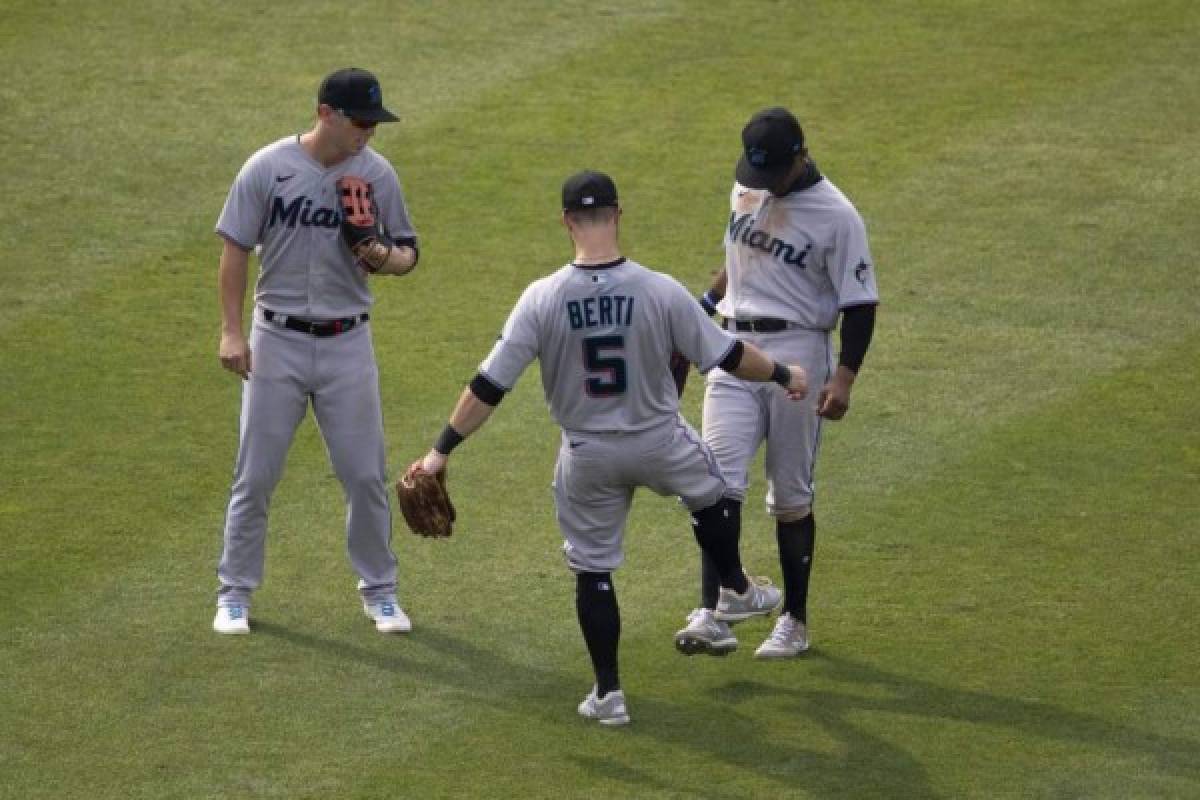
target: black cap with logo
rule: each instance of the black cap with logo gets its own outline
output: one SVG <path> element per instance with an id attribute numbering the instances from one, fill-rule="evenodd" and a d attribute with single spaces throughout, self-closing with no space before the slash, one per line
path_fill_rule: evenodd
<path id="1" fill-rule="evenodd" d="M 567 178 L 562 187 L 562 207 L 564 211 L 569 211 L 618 206 L 617 188 L 611 178 L 603 173 L 586 170 Z"/>
<path id="2" fill-rule="evenodd" d="M 354 119 L 376 122 L 393 122 L 399 119 L 382 105 L 382 91 L 378 80 L 371 72 L 357 68 L 344 68 L 329 74 L 321 83 L 318 93 L 318 103 L 328 105 Z"/>
<path id="3" fill-rule="evenodd" d="M 796 158 L 804 149 L 804 134 L 795 116 L 782 107 L 774 107 L 760 111 L 752 116 L 742 132 L 744 152 L 737 164 L 735 174 L 738 183 L 749 188 L 768 189 L 778 183 L 790 170 Z"/>

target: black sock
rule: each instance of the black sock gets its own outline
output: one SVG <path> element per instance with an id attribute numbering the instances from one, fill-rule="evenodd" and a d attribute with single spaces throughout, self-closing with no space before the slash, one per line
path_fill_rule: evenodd
<path id="1" fill-rule="evenodd" d="M 619 688 L 617 657 L 620 632 L 620 617 L 614 587 L 609 573 L 582 572 L 577 574 L 577 586 L 576 603 L 578 620 L 595 672 L 598 697 L 602 697 L 611 691 Z"/>
<path id="2" fill-rule="evenodd" d="M 705 555 L 711 559 L 712 567 L 718 577 L 720 586 L 730 588 L 739 593 L 745 592 L 749 586 L 741 564 L 739 548 L 741 502 L 728 498 L 723 498 L 714 505 L 693 513 L 693 528 L 696 539 Z M 702 561 L 702 602 L 707 602 L 708 590 L 704 585 L 703 565 Z M 715 599 L 712 606 L 704 607 L 715 607 Z"/>
<path id="3" fill-rule="evenodd" d="M 701 550 L 701 608 L 715 609 L 719 596 L 720 583 L 719 576 L 714 560 L 705 552 Z"/>
<path id="4" fill-rule="evenodd" d="M 784 586 L 784 610 L 800 621 L 806 622 L 806 607 L 815 541 L 815 521 L 813 515 L 809 515 L 800 520 L 792 522 L 778 522 L 776 532 Z"/>

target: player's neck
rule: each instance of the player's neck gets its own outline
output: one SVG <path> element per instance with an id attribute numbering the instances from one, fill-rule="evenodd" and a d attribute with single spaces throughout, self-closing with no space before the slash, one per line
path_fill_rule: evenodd
<path id="1" fill-rule="evenodd" d="M 306 152 L 316 161 L 326 168 L 334 166 L 347 158 L 347 154 L 340 152 L 334 144 L 321 136 L 318 128 L 314 128 L 306 133 L 300 135 L 299 142 Z"/>
<path id="2" fill-rule="evenodd" d="M 573 264 L 603 264 L 612 262 L 621 258 L 618 241 L 610 233 L 597 230 L 593 235 L 591 231 L 579 231 L 574 238 L 575 254 Z"/>

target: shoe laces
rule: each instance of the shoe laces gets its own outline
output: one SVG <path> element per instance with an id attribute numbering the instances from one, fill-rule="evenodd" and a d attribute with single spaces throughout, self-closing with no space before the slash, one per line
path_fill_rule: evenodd
<path id="1" fill-rule="evenodd" d="M 767 639 L 778 644 L 787 644 L 794 634 L 799 624 L 799 621 L 786 612 L 778 618 L 772 632 Z"/>
<path id="2" fill-rule="evenodd" d="M 380 613 L 381 615 L 390 617 L 395 615 L 395 605 L 390 601 L 384 601 L 379 604 Z"/>
<path id="3" fill-rule="evenodd" d="M 690 623 L 699 619 L 703 619 L 711 616 L 711 609 L 697 608 L 688 614 L 687 621 Z"/>
<path id="4" fill-rule="evenodd" d="M 226 611 L 230 619 L 235 620 L 242 619 L 245 615 L 245 607 L 238 605 L 232 605 L 230 606 L 226 606 Z"/>

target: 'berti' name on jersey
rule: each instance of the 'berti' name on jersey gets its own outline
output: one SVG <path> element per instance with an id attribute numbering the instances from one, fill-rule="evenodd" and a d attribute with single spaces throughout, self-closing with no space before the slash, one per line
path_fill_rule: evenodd
<path id="1" fill-rule="evenodd" d="M 753 229 L 753 215 L 749 213 L 740 214 L 733 210 L 730 217 L 728 234 L 730 242 L 739 242 L 744 245 L 767 253 L 789 265 L 796 266 L 802 269 L 806 268 L 806 259 L 812 248 L 812 242 L 807 243 L 804 248 L 798 250 L 797 246 L 777 237 L 772 236 L 765 231 Z"/>
<path id="2" fill-rule="evenodd" d="M 571 330 L 596 327 L 610 327 L 616 325 L 627 326 L 631 325 L 635 298 L 621 295 L 603 295 L 566 301 L 566 310 Z"/>

